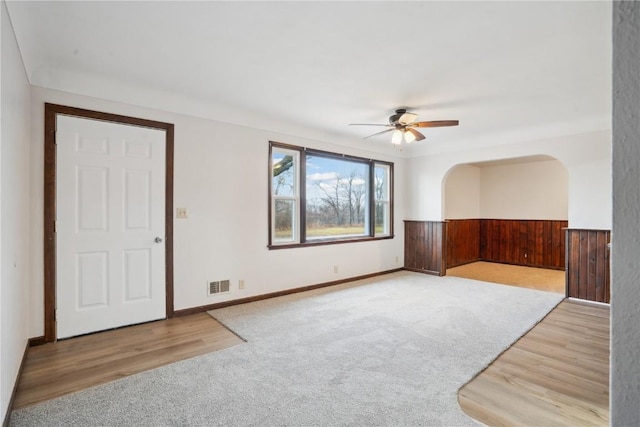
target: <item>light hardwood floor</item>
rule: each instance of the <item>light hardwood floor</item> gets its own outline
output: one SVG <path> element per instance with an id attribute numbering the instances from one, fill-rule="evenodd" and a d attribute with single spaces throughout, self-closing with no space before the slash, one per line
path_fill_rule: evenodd
<path id="1" fill-rule="evenodd" d="M 194 315 L 147 323 L 109 331 L 97 333 L 38 346 L 29 349 L 18 387 L 14 404 L 14 409 L 30 405 L 171 363 L 233 346 L 245 342 L 206 313 L 200 313 Z"/>
<path id="2" fill-rule="evenodd" d="M 607 426 L 609 421 L 609 307 L 565 300 L 542 321 L 500 356 L 488 367 L 459 391 L 458 398 L 461 408 L 470 416 L 488 425 L 495 426 Z"/>

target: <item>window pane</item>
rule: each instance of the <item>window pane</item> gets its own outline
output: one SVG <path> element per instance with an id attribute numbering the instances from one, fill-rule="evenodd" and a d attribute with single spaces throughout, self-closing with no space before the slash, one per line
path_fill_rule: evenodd
<path id="1" fill-rule="evenodd" d="M 280 196 L 294 196 L 296 193 L 295 180 L 296 182 L 295 171 L 295 164 L 293 155 L 274 150 L 272 154 L 273 173 L 272 186 L 273 195 Z"/>
<path id="2" fill-rule="evenodd" d="M 316 244 L 331 240 L 349 241 L 378 236 L 383 238 L 392 236 L 393 225 L 391 221 L 393 214 L 392 194 L 393 190 L 392 163 L 320 151 L 270 141 L 270 180 L 269 193 L 271 218 L 269 247 L 273 249 L 279 245 L 287 248 L 295 245 Z"/>
<path id="3" fill-rule="evenodd" d="M 375 223 L 375 235 L 388 235 L 389 233 L 390 216 L 389 213 L 389 203 L 385 202 L 376 202 Z"/>
<path id="4" fill-rule="evenodd" d="M 389 200 L 389 166 L 385 165 L 375 165 L 375 199 L 378 200 L 385 201 Z"/>
<path id="5" fill-rule="evenodd" d="M 274 242 L 278 243 L 291 242 L 295 241 L 294 224 L 295 226 L 295 200 L 289 199 L 276 199 L 274 207 L 275 208 L 274 231 Z"/>
<path id="6" fill-rule="evenodd" d="M 375 177 L 374 187 L 375 195 L 375 236 L 388 235 L 391 233 L 390 199 L 390 168 L 388 165 L 376 164 L 374 173 Z"/>
<path id="7" fill-rule="evenodd" d="M 368 235 L 368 210 L 369 203 L 368 188 L 369 164 L 314 155 L 306 155 L 306 239 L 331 238 Z"/>

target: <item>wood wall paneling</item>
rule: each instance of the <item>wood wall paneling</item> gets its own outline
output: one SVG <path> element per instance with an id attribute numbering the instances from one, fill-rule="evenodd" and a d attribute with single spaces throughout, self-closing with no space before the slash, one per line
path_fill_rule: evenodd
<path id="1" fill-rule="evenodd" d="M 560 269 L 564 269 L 564 235 L 563 230 L 567 225 L 567 221 L 535 220 L 470 219 L 465 220 L 447 220 L 447 267 L 453 267 L 478 260 L 537 267 Z M 474 252 L 476 246 L 478 253 Z"/>
<path id="2" fill-rule="evenodd" d="M 460 220 L 447 220 L 446 224 L 447 228 L 446 232 L 447 238 L 447 258 L 447 268 L 463 265 L 480 260 L 480 219 L 462 219 Z"/>
<path id="3" fill-rule="evenodd" d="M 480 250 L 479 259 L 486 261 L 563 270 L 565 264 L 564 260 L 565 246 L 564 236 L 562 230 L 567 227 L 568 221 L 544 220 L 481 219 L 479 226 L 479 243 Z M 457 259 L 456 248 L 452 259 Z"/>
<path id="4" fill-rule="evenodd" d="M 593 301 L 609 303 L 610 299 L 610 257 L 608 245 L 610 241 L 610 230 L 603 230 L 567 229 L 566 234 L 567 245 L 566 250 L 566 261 L 567 297 L 571 297 Z"/>
<path id="5" fill-rule="evenodd" d="M 563 220 L 465 219 L 442 222 L 422 221 L 405 221 L 405 269 L 441 275 L 445 274 L 446 269 L 478 260 L 543 268 L 566 270 L 568 297 L 607 303 L 610 301 L 610 271 L 609 254 L 610 230 L 600 230 L 568 229 L 568 222 Z"/>
<path id="6" fill-rule="evenodd" d="M 444 222 L 426 221 L 405 221 L 405 269 L 415 271 L 442 276 L 445 274 L 446 240 L 446 225 Z"/>

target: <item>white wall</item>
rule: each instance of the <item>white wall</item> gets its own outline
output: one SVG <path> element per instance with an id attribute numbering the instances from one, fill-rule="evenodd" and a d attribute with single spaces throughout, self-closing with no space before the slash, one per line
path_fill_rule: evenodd
<path id="1" fill-rule="evenodd" d="M 462 165 L 454 166 L 445 177 L 444 202 L 444 219 L 483 218 L 514 219 L 545 219 L 566 220 L 568 212 L 568 178 L 566 168 L 556 160 L 546 160 L 544 161 L 522 161 L 511 164 Z"/>
<path id="2" fill-rule="evenodd" d="M 480 218 L 514 219 L 566 220 L 568 213 L 568 178 L 566 169 L 557 160 L 541 161 L 480 167 Z"/>
<path id="3" fill-rule="evenodd" d="M 480 218 L 480 176 L 481 168 L 477 166 L 467 165 L 459 165 L 451 169 L 445 179 L 444 201 L 444 219 L 457 219 Z"/>
<path id="4" fill-rule="evenodd" d="M 613 219 L 611 265 L 611 358 L 610 409 L 612 426 L 640 426 L 640 270 L 637 265 L 640 257 L 640 74 L 640 4 L 636 2 L 614 2 L 613 7 L 613 166 Z"/>
<path id="5" fill-rule="evenodd" d="M 30 107 L 30 90 L 5 3 L 0 4 L 1 12 L 1 106 L 0 193 L 1 197 L 0 218 L 0 252 L 1 256 L 0 269 L 0 324 L 1 332 L 0 346 L 1 350 L 0 363 L 0 417 L 5 417 L 22 358 L 28 340 L 29 272 L 31 267 L 29 257 L 29 177 Z"/>
<path id="6" fill-rule="evenodd" d="M 33 129 L 31 159 L 33 184 L 31 188 L 33 277 L 31 283 L 31 336 L 43 335 L 42 241 L 43 103 L 48 102 L 173 123 L 175 128 L 174 206 L 188 209 L 188 219 L 174 219 L 174 272 L 175 306 L 177 310 L 331 281 L 403 267 L 403 159 L 278 133 L 171 113 L 36 87 L 32 87 L 32 123 Z M 268 140 L 371 158 L 393 161 L 395 165 L 395 239 L 292 249 L 267 250 L 268 228 Z M 231 279 L 232 293 L 207 297 L 206 285 L 211 280 Z M 245 290 L 238 290 L 239 279 L 245 280 Z M 338 274 L 334 273 L 333 266 L 338 266 Z"/>
<path id="7" fill-rule="evenodd" d="M 406 182 L 406 210 L 407 219 L 424 220 L 442 220 L 444 215 L 443 192 L 445 188 L 444 179 L 450 169 L 457 165 L 470 163 L 530 156 L 547 155 L 559 160 L 568 171 L 568 216 L 569 226 L 574 228 L 611 229 L 611 133 L 607 130 L 603 131 L 525 142 L 484 147 L 473 150 L 449 152 L 407 159 Z"/>

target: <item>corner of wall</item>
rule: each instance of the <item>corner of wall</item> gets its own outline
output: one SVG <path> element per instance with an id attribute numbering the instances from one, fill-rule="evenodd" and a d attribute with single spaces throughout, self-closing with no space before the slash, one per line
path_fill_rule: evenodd
<path id="1" fill-rule="evenodd" d="M 3 0 L 0 5 L 0 41 L 1 45 L 0 70 L 0 138 L 2 142 L 0 146 L 0 345 L 0 417 L 6 420 L 28 340 L 29 279 L 30 267 L 29 239 L 24 237 L 29 235 L 30 191 L 30 86 L 6 4 Z"/>

